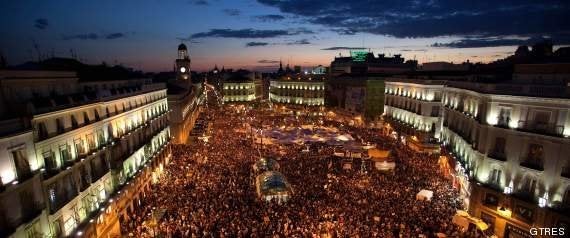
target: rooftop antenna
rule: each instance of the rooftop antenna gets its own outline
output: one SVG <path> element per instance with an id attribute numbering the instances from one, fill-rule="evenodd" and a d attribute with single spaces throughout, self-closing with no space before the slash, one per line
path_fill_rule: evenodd
<path id="1" fill-rule="evenodd" d="M 33 57 L 34 59 L 33 55 L 33 51 L 30 49 L 27 50 L 30 58 L 30 61 L 33 61 Z"/>
<path id="2" fill-rule="evenodd" d="M 40 49 L 38 44 L 33 37 L 32 40 L 33 46 L 36 51 L 37 55 L 37 58 L 38 62 L 41 61 L 41 54 Z"/>

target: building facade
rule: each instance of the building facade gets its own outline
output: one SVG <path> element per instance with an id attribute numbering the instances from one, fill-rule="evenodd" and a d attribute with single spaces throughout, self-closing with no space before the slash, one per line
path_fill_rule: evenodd
<path id="1" fill-rule="evenodd" d="M 334 112 L 336 116 L 344 118 L 350 122 L 357 124 L 362 124 L 366 122 L 374 122 L 379 121 L 384 109 L 384 94 L 385 88 L 384 77 L 367 75 L 351 75 L 347 74 L 328 79 L 326 82 L 325 103 Z"/>
<path id="2" fill-rule="evenodd" d="M 570 116 L 570 77 L 568 64 L 535 64 L 531 65 L 515 65 L 512 77 L 507 80 L 496 80 L 492 84 L 487 75 L 474 75 L 441 81 L 398 79 L 389 80 L 386 91 L 387 125 L 394 121 L 414 130 L 432 130 L 431 136 L 442 144 L 442 155 L 440 159 L 446 163 L 455 186 L 459 189 L 466 208 L 470 214 L 480 218 L 488 224 L 492 232 L 500 237 L 530 237 L 530 227 L 563 227 L 569 230 L 570 192 Z"/>
<path id="3" fill-rule="evenodd" d="M 376 57 L 372 52 L 366 51 L 357 50 L 351 51 L 351 55 L 347 57 L 335 57 L 334 61 L 331 62 L 330 69 L 330 74 L 333 76 L 338 76 L 344 74 L 376 74 L 380 73 L 387 74 L 394 74 L 408 72 L 416 69 L 417 65 L 417 61 L 413 60 L 406 60 L 400 55 L 397 54 L 392 57 L 382 54 L 378 54 Z"/>
<path id="4" fill-rule="evenodd" d="M 168 82 L 168 103 L 171 110 L 171 114 L 169 118 L 171 132 L 173 136 L 173 143 L 179 144 L 182 143 L 188 143 L 188 139 L 195 122 L 200 112 L 201 108 L 200 106 L 205 99 L 203 86 L 200 81 L 191 77 L 191 67 L 189 54 L 185 44 L 180 44 L 178 47 L 178 57 L 175 61 L 176 67 L 176 75 L 175 79 Z"/>
<path id="5" fill-rule="evenodd" d="M 261 75 L 257 73 L 244 70 L 239 70 L 235 71 L 228 71 L 224 72 L 222 76 L 223 80 L 222 87 L 223 103 L 245 103 L 254 101 L 262 99 L 264 91 L 263 86 Z"/>
<path id="6" fill-rule="evenodd" d="M 293 76 L 284 76 L 270 81 L 269 93 L 269 97 L 272 103 L 293 109 L 305 109 L 311 111 L 322 111 L 324 106 L 325 84 L 325 77 L 322 75 L 298 75 L 298 77 Z"/>
<path id="7" fill-rule="evenodd" d="M 152 173 L 156 177 L 169 156 L 170 131 L 168 121 L 168 109 L 166 85 L 153 83 L 147 80 L 134 80 L 91 82 L 79 82 L 73 73 L 63 72 L 4 71 L 1 78 L 4 97 L 9 102 L 26 104 L 26 117 L 20 118 L 31 126 L 21 132 L 6 134 L 1 141 L 1 170 L 3 187 L 0 202 L 2 236 L 21 237 L 56 237 L 69 236 L 106 237 L 120 235 L 119 217 L 133 207 L 136 196 L 122 196 L 120 192 L 138 182 L 149 182 L 139 178 L 144 175 Z M 4 93 L 11 88 L 18 88 L 21 92 L 10 94 Z M 137 184 L 142 187 L 151 185 Z"/>
<path id="8" fill-rule="evenodd" d="M 397 137 L 404 140 L 405 143 L 413 149 L 426 152 L 439 152 L 438 140 L 440 135 L 437 132 L 441 131 L 442 123 L 442 111 L 441 100 L 445 81 L 439 80 L 421 80 L 392 77 L 386 79 L 385 97 L 384 101 L 385 105 L 383 118 L 387 125 L 383 128 L 387 129 L 386 133 Z"/>

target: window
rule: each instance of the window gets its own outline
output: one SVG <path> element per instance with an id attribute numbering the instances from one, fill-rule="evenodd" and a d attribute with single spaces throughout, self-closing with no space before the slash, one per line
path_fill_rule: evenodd
<path id="1" fill-rule="evenodd" d="M 570 187 L 568 188 L 567 188 L 563 198 L 563 201 L 562 201 L 564 205 L 570 206 Z"/>
<path id="2" fill-rule="evenodd" d="M 503 137 L 497 137 L 495 140 L 495 144 L 493 153 L 497 155 L 503 155 L 504 157 L 505 151 L 506 139 Z"/>
<path id="3" fill-rule="evenodd" d="M 114 134 L 113 133 L 113 126 L 110 122 L 107 127 L 107 131 L 109 140 L 112 140 Z"/>
<path id="4" fill-rule="evenodd" d="M 59 146 L 60 154 L 60 156 L 63 161 L 70 161 L 72 159 L 71 157 L 69 145 L 65 144 L 63 144 Z"/>
<path id="5" fill-rule="evenodd" d="M 504 127 L 508 127 L 508 125 L 511 119 L 510 120 L 510 116 L 511 110 L 506 108 L 501 108 L 499 113 L 498 120 L 498 126 Z"/>
<path id="6" fill-rule="evenodd" d="M 74 140 L 75 149 L 76 151 L 76 155 L 79 156 L 85 154 L 86 152 L 83 141 L 81 138 L 78 138 Z"/>
<path id="7" fill-rule="evenodd" d="M 56 120 L 57 132 L 59 133 L 63 133 L 65 130 L 63 120 L 63 118 L 57 118 Z"/>
<path id="8" fill-rule="evenodd" d="M 96 121 L 99 121 L 100 120 L 100 116 L 97 109 L 94 109 L 94 116 Z"/>
<path id="9" fill-rule="evenodd" d="M 38 136 L 40 140 L 46 139 L 48 136 L 48 132 L 46 126 L 44 122 L 39 122 L 38 125 Z"/>
<path id="10" fill-rule="evenodd" d="M 98 129 L 97 132 L 97 136 L 98 144 L 101 145 L 105 144 L 105 139 L 104 134 L 102 129 Z"/>
<path id="11" fill-rule="evenodd" d="M 527 157 L 524 163 L 526 166 L 530 166 L 537 169 L 542 169 L 543 153 L 543 149 L 542 145 L 536 144 L 530 144 L 529 147 Z"/>
<path id="12" fill-rule="evenodd" d="M 14 150 L 12 151 L 12 155 L 14 163 L 16 169 L 17 177 L 20 180 L 24 179 L 31 175 L 31 171 L 30 168 L 24 148 L 19 148 L 21 149 Z"/>
<path id="13" fill-rule="evenodd" d="M 537 183 L 537 182 L 536 178 L 528 176 L 528 177 L 525 178 L 521 189 L 524 192 L 526 192 L 534 195 Z"/>
<path id="14" fill-rule="evenodd" d="M 84 124 L 88 124 L 90 123 L 90 119 L 87 112 L 85 111 L 83 112 Z"/>
<path id="15" fill-rule="evenodd" d="M 43 152 L 44 161 L 46 169 L 47 170 L 52 170 L 57 169 L 58 165 L 55 158 L 54 153 L 50 150 Z"/>
<path id="16" fill-rule="evenodd" d="M 490 182 L 496 185 L 500 185 L 501 181 L 501 178 L 502 170 L 494 168 L 491 172 Z"/>
<path id="17" fill-rule="evenodd" d="M 78 123 L 74 115 L 71 115 L 71 120 L 72 128 L 78 128 Z"/>
<path id="18" fill-rule="evenodd" d="M 562 176 L 568 178 L 570 178 L 570 159 L 569 159 L 566 165 L 562 168 L 561 175 Z"/>
<path id="19" fill-rule="evenodd" d="M 534 117 L 534 121 L 536 125 L 545 125 L 549 123 L 550 119 L 550 113 L 546 111 L 536 111 Z"/>
<path id="20" fill-rule="evenodd" d="M 48 194 L 50 202 L 51 203 L 55 203 L 56 199 L 55 184 L 56 183 L 52 184 L 48 187 Z"/>
<path id="21" fill-rule="evenodd" d="M 90 151 L 95 150 L 96 148 L 96 144 L 95 140 L 94 135 L 95 134 L 91 133 L 86 136 L 87 140 L 87 143 Z"/>
<path id="22" fill-rule="evenodd" d="M 433 106 L 432 108 L 431 115 L 429 115 L 433 117 L 437 117 L 439 116 L 439 112 L 440 110 L 439 106 Z"/>

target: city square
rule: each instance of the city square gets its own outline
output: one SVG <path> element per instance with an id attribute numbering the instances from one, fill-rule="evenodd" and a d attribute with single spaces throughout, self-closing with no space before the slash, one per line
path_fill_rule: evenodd
<path id="1" fill-rule="evenodd" d="M 372 167 L 362 166 L 364 159 L 334 157 L 334 146 L 322 142 L 305 153 L 303 144 L 285 143 L 281 155 L 279 145 L 255 143 L 246 127 L 239 128 L 241 119 L 253 116 L 260 119 L 251 122 L 268 130 L 285 126 L 299 126 L 306 123 L 303 118 L 288 121 L 283 118 L 296 116 L 287 115 L 259 116 L 268 113 L 242 105 L 242 109 L 227 105 L 208 106 L 203 113 L 212 120 L 210 140 L 190 146 L 174 146 L 172 160 L 166 168 L 163 176 L 153 189 L 153 193 L 144 198 L 130 221 L 124 225 L 127 234 L 132 237 L 152 237 L 155 232 L 171 237 L 364 237 L 415 237 L 420 234 L 434 235 L 438 233 L 454 236 L 460 235 L 458 226 L 451 219 L 462 206 L 457 191 L 453 188 L 450 180 L 442 176 L 437 162 L 438 156 L 413 152 L 392 138 L 381 135 L 379 130 L 367 130 L 346 126 L 342 130 L 374 144 L 383 149 L 391 150 L 398 165 L 394 171 L 379 171 Z M 261 199 L 255 188 L 253 166 L 257 161 L 270 156 L 280 164 L 278 169 L 291 185 L 290 198 L 281 203 L 274 199 L 268 201 Z M 434 197 L 429 201 L 418 200 L 415 195 L 423 189 L 434 191 Z M 157 226 L 151 226 L 156 211 L 163 211 Z M 333 121 L 324 121 L 333 128 L 340 127 L 340 123 Z M 343 168 L 343 163 L 351 163 L 351 169 Z"/>
<path id="2" fill-rule="evenodd" d="M 428 0 L 373 1 L 365 0 L 219 0 L 55 1 L 21 0 L 0 2 L 0 238 L 106 238 L 271 237 L 502 238 L 568 237 L 570 230 L 570 2 L 566 0 L 468 1 Z"/>

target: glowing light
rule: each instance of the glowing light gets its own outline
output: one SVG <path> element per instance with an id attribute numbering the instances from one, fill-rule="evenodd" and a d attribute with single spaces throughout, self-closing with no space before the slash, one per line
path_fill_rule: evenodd
<path id="1" fill-rule="evenodd" d="M 507 217 L 511 217 L 512 213 L 512 211 L 510 211 L 510 210 L 502 206 L 497 209 L 498 214 L 500 214 L 502 216 Z"/>

